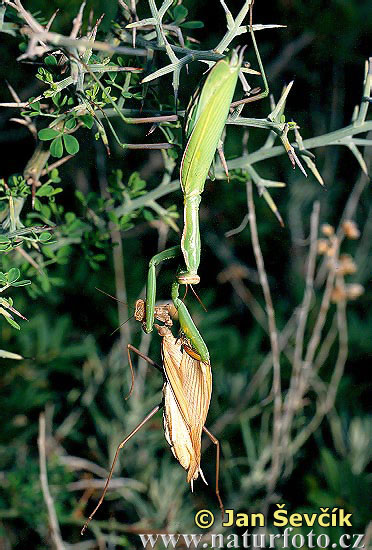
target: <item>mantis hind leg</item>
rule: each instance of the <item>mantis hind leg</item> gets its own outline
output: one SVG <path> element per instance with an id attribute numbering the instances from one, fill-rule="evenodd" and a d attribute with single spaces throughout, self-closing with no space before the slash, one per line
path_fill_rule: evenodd
<path id="1" fill-rule="evenodd" d="M 148 414 L 118 446 L 106 482 L 101 496 L 97 505 L 85 523 L 81 531 L 81 535 L 83 535 L 93 517 L 100 507 L 106 494 L 113 475 L 114 469 L 118 459 L 120 451 L 131 438 L 163 407 L 163 402 L 162 402 L 151 410 Z M 163 373 L 163 369 L 155 362 L 129 343 L 127 346 L 128 359 L 132 376 L 132 383 L 128 398 L 133 390 L 134 378 L 134 371 L 130 352 L 133 352 Z"/>
<path id="2" fill-rule="evenodd" d="M 219 504 L 221 511 L 223 521 L 224 517 L 224 507 L 219 491 L 219 484 L 220 462 L 220 442 L 204 425 L 203 430 L 213 443 L 216 447 L 216 470 L 215 487 L 215 491 Z"/>
<path id="3" fill-rule="evenodd" d="M 83 535 L 93 517 L 101 505 L 108 489 L 108 487 L 113 475 L 114 468 L 116 464 L 120 451 L 129 440 L 162 408 L 163 402 L 155 407 L 118 446 L 110 470 L 109 475 L 107 479 L 101 496 L 97 505 L 93 511 L 84 525 L 81 531 L 81 535 Z"/>

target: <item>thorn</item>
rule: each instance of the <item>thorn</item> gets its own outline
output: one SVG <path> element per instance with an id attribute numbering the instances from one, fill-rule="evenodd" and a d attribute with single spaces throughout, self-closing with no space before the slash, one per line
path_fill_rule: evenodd
<path id="1" fill-rule="evenodd" d="M 150 135 L 154 132 L 158 125 L 155 122 L 150 128 L 146 134 L 146 137 Z"/>
<path id="2" fill-rule="evenodd" d="M 281 216 L 279 212 L 280 211 L 276 211 L 274 212 L 282 228 L 286 227 L 285 226 L 285 225 Z"/>

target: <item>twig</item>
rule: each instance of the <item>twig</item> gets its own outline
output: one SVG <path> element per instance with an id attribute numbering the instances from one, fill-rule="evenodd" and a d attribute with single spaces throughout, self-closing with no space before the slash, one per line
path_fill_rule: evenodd
<path id="1" fill-rule="evenodd" d="M 308 264 L 306 278 L 306 285 L 303 300 L 299 311 L 298 324 L 296 332 L 294 355 L 290 385 L 285 402 L 285 411 L 281 428 L 284 448 L 288 446 L 291 434 L 291 427 L 294 414 L 303 395 L 301 389 L 303 376 L 307 376 L 304 367 L 302 356 L 305 330 L 308 318 L 313 290 L 317 249 L 317 240 L 320 204 L 316 202 L 313 207 L 311 218 L 310 247 L 308 258 Z M 311 338 L 310 343 L 314 340 Z"/>
<path id="2" fill-rule="evenodd" d="M 252 181 L 247 181 L 247 200 L 252 243 L 262 290 L 263 291 L 268 319 L 270 340 L 272 353 L 273 375 L 273 385 L 272 390 L 274 397 L 274 419 L 272 449 L 272 465 L 268 483 L 268 494 L 273 491 L 279 474 L 281 462 L 281 454 L 279 446 L 282 402 L 281 391 L 280 352 L 278 342 L 278 336 L 275 318 L 275 313 L 272 301 L 270 289 L 266 272 L 262 253 L 259 242 L 253 196 Z"/>
<path id="3" fill-rule="evenodd" d="M 39 417 L 39 433 L 38 442 L 39 454 L 40 476 L 40 481 L 45 504 L 46 504 L 47 509 L 52 540 L 56 550 L 67 550 L 61 536 L 58 520 L 56 513 L 53 499 L 49 490 L 47 473 L 46 452 L 46 431 L 45 414 L 41 413 Z"/>

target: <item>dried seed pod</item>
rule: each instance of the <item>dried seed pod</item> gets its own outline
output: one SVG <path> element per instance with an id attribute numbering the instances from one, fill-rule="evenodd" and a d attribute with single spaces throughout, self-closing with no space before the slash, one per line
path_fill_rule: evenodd
<path id="1" fill-rule="evenodd" d="M 321 225 L 321 231 L 324 235 L 329 237 L 334 235 L 335 231 L 333 226 L 329 224 L 326 223 Z"/>
<path id="2" fill-rule="evenodd" d="M 317 252 L 320 256 L 321 255 L 327 254 L 329 246 L 329 244 L 328 240 L 324 239 L 319 239 L 317 243 Z"/>
<path id="3" fill-rule="evenodd" d="M 344 276 L 348 275 L 353 274 L 357 271 L 357 267 L 352 257 L 348 254 L 341 254 L 339 260 L 339 273 Z"/>
<path id="4" fill-rule="evenodd" d="M 346 291 L 347 298 L 351 300 L 354 300 L 360 297 L 364 292 L 364 288 L 361 284 L 355 283 L 351 284 L 347 284 L 345 289 Z"/>
<path id="5" fill-rule="evenodd" d="M 346 237 L 350 239 L 355 240 L 359 238 L 360 236 L 360 232 L 358 228 L 356 223 L 352 220 L 345 220 L 342 225 L 342 228 Z"/>

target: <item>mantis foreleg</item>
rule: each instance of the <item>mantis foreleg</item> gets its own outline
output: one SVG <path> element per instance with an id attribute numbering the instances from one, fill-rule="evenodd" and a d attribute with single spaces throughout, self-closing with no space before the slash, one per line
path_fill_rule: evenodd
<path id="1" fill-rule="evenodd" d="M 147 282 L 146 294 L 145 317 L 143 324 L 144 331 L 148 333 L 152 332 L 154 326 L 156 295 L 156 267 L 163 261 L 177 257 L 182 254 L 180 246 L 175 246 L 164 251 L 156 255 L 150 260 Z M 172 301 L 178 313 L 179 322 L 182 331 L 187 337 L 204 362 L 208 363 L 210 362 L 208 349 L 189 312 L 185 304 L 179 297 L 179 282 L 174 282 L 172 286 Z"/>
<path id="2" fill-rule="evenodd" d="M 155 255 L 150 261 L 149 264 L 146 293 L 146 317 L 144 327 L 145 332 L 149 333 L 152 332 L 154 323 L 154 317 L 156 297 L 156 267 L 163 261 L 175 258 L 181 255 L 181 250 L 180 246 L 175 246 Z"/>

